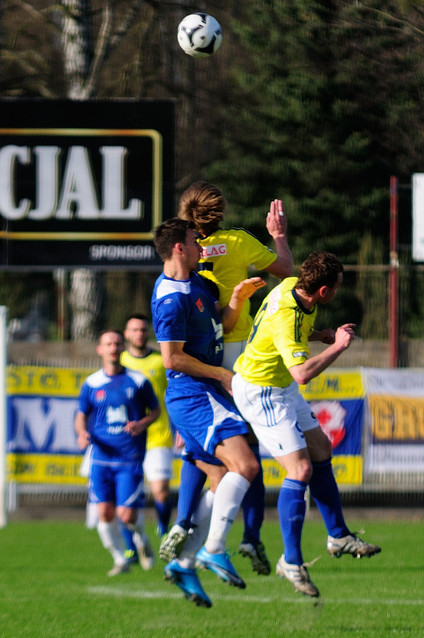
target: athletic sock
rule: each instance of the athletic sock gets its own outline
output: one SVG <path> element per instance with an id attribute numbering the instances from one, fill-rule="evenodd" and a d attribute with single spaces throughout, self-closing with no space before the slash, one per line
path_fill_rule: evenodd
<path id="1" fill-rule="evenodd" d="M 173 504 L 173 500 L 171 496 L 164 502 L 154 500 L 154 506 L 157 514 L 158 524 L 158 532 L 160 536 L 162 536 L 167 533 L 172 512 Z"/>
<path id="2" fill-rule="evenodd" d="M 227 472 L 221 480 L 216 490 L 209 533 L 205 546 L 207 551 L 211 553 L 221 553 L 225 551 L 226 541 L 229 531 L 239 509 L 244 496 L 250 485 L 250 482 L 240 474 L 233 472 Z"/>
<path id="3" fill-rule="evenodd" d="M 243 540 L 252 543 L 255 545 L 260 541 L 260 531 L 264 517 L 265 495 L 265 489 L 263 481 L 263 472 L 259 450 L 259 446 L 251 447 L 259 464 L 259 471 L 255 478 L 252 482 L 244 497 L 242 504 L 244 524 Z"/>
<path id="4" fill-rule="evenodd" d="M 126 550 L 131 551 L 135 553 L 137 553 L 136 547 L 133 541 L 133 531 L 132 531 L 125 525 L 120 521 L 119 520 L 120 530 L 125 544 Z"/>
<path id="5" fill-rule="evenodd" d="M 307 483 L 301 481 L 285 478 L 280 490 L 277 507 L 282 535 L 284 544 L 284 557 L 286 562 L 290 564 L 303 565 L 303 560 L 301 546 L 301 538 L 306 509 L 305 494 Z"/>
<path id="6" fill-rule="evenodd" d="M 198 504 L 200 496 L 207 478 L 205 473 L 188 461 L 184 460 L 181 468 L 180 483 L 177 511 L 176 523 L 188 531 L 191 526 L 191 518 Z"/>
<path id="7" fill-rule="evenodd" d="M 124 554 L 123 544 L 119 526 L 116 518 L 110 522 L 99 521 L 97 527 L 98 533 L 103 545 L 111 554 L 115 565 L 123 565 L 126 561 Z"/>
<path id="8" fill-rule="evenodd" d="M 332 469 L 331 459 L 317 463 L 313 463 L 313 471 L 312 476 L 309 482 L 310 491 L 322 516 L 329 535 L 338 538 L 351 534 L 345 522 L 343 514 L 340 495 L 336 481 Z"/>
<path id="9" fill-rule="evenodd" d="M 208 489 L 203 495 L 195 512 L 192 518 L 192 530 L 183 546 L 182 550 L 177 560 L 181 567 L 186 568 L 194 568 L 195 556 L 204 543 L 208 533 L 215 494 Z"/>

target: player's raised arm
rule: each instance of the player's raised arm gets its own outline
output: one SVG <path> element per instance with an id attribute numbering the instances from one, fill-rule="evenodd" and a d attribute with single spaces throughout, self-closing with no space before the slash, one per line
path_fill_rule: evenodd
<path id="1" fill-rule="evenodd" d="M 334 343 L 317 355 L 308 359 L 301 364 L 293 366 L 289 368 L 290 373 L 295 381 L 301 385 L 305 385 L 323 371 L 341 355 L 350 345 L 355 338 L 355 331 L 354 333 L 355 324 L 345 324 L 337 329 L 335 336 Z"/>
<path id="2" fill-rule="evenodd" d="M 287 238 L 287 220 L 282 201 L 275 198 L 270 205 L 270 210 L 267 215 L 266 226 L 269 233 L 274 240 L 277 258 L 266 270 L 272 274 L 282 279 L 292 274 L 293 270 L 293 261 Z"/>

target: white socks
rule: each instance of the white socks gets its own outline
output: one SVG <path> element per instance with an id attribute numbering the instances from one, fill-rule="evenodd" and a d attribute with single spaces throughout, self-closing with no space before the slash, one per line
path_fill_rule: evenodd
<path id="1" fill-rule="evenodd" d="M 98 533 L 103 545 L 111 554 L 115 565 L 121 565 L 126 563 L 124 552 L 124 547 L 122 537 L 116 517 L 113 521 L 107 522 L 99 521 L 97 527 Z"/>
<path id="2" fill-rule="evenodd" d="M 205 546 L 206 550 L 211 553 L 223 553 L 225 550 L 227 537 L 232 524 L 236 516 L 246 492 L 250 486 L 250 482 L 240 474 L 233 472 L 227 472 L 220 482 L 216 491 L 212 512 L 210 527 L 208 537 Z"/>

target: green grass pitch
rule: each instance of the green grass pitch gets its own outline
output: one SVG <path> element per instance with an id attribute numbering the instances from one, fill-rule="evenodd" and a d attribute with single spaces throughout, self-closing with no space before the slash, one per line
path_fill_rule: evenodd
<path id="1" fill-rule="evenodd" d="M 250 562 L 236 554 L 233 559 L 234 565 L 246 582 L 247 588 L 243 591 L 228 587 L 209 572 L 201 572 L 200 577 L 205 589 L 213 601 L 212 609 L 199 608 L 184 599 L 179 589 L 163 581 L 163 564 L 159 559 L 151 572 L 144 572 L 135 565 L 129 573 L 109 579 L 106 574 L 112 565 L 111 557 L 102 547 L 96 531 L 85 529 L 83 522 L 51 521 L 12 522 L 0 532 L 0 630 L 2 638 L 192 638 L 270 638 L 279 636 L 341 638 L 372 638 L 384 636 L 424 636 L 424 521 L 367 520 L 365 538 L 382 546 L 382 553 L 370 559 L 330 558 L 325 549 L 326 534 L 322 521 L 306 520 L 303 537 L 304 561 L 322 556 L 309 571 L 321 594 L 319 603 L 295 593 L 290 584 L 274 575 L 260 577 L 251 571 Z M 263 529 L 263 540 L 274 569 L 282 548 L 278 522 L 266 518 Z M 229 549 L 236 551 L 241 535 L 241 523 L 238 518 L 229 536 Z M 147 528 L 156 550 L 160 541 L 155 537 L 153 520 L 149 519 Z M 363 527 L 363 522 L 348 520 L 352 529 Z"/>

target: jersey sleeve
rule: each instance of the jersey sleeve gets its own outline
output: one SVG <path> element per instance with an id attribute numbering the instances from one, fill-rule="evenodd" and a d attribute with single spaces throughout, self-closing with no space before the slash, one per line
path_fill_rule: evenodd
<path id="1" fill-rule="evenodd" d="M 180 295 L 172 294 L 161 299 L 160 303 L 157 304 L 154 317 L 154 329 L 156 336 L 157 342 L 185 342 L 187 333 L 187 315 Z"/>
<path id="2" fill-rule="evenodd" d="M 250 263 L 254 265 L 257 270 L 264 270 L 276 260 L 277 256 L 275 252 L 263 244 L 255 237 L 246 231 L 243 231 L 243 247 L 249 257 Z"/>
<path id="3" fill-rule="evenodd" d="M 81 387 L 78 402 L 78 410 L 87 416 L 92 412 L 92 406 L 89 393 L 89 387 L 85 381 Z"/>

